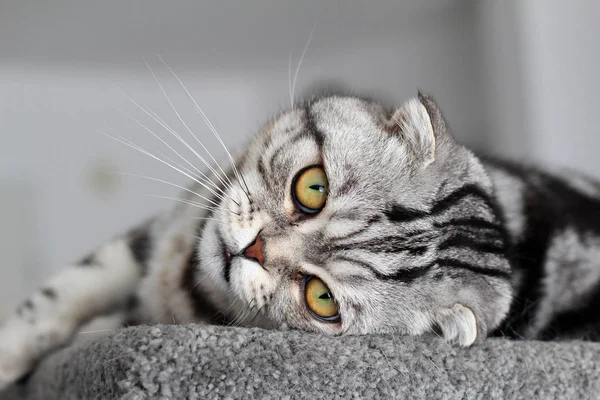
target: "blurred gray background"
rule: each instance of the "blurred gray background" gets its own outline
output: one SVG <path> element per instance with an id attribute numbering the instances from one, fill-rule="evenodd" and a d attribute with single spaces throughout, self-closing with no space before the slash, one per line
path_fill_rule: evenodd
<path id="1" fill-rule="evenodd" d="M 420 89 L 437 97 L 457 138 L 479 150 L 519 159 L 573 167 L 600 178 L 600 160 L 596 154 L 600 140 L 600 131 L 596 125 L 600 89 L 599 2 L 547 0 L 421 0 L 319 1 L 259 0 L 247 1 L 75 0 L 0 0 L 0 315 L 57 270 L 118 232 L 171 203 L 145 195 L 175 196 L 178 190 L 159 183 L 113 173 L 135 173 L 183 184 L 186 179 L 159 163 L 98 133 L 102 130 L 120 134 L 153 152 L 166 154 L 170 151 L 131 118 L 137 119 L 154 132 L 165 134 L 124 95 L 148 106 L 182 134 L 187 134 L 157 85 L 143 58 L 152 66 L 181 115 L 219 161 L 225 156 L 181 89 L 155 54 L 161 54 L 185 83 L 232 151 L 239 152 L 252 134 L 273 115 L 290 104 L 289 84 L 290 54 L 292 76 L 314 26 L 315 30 L 297 79 L 296 101 L 306 98 L 326 87 L 340 87 L 398 105 Z"/>

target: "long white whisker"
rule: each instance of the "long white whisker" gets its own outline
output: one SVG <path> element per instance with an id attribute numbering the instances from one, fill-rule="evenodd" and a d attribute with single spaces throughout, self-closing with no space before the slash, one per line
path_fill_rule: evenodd
<path id="1" fill-rule="evenodd" d="M 223 190 L 212 181 L 207 179 L 206 176 L 201 176 L 195 172 L 190 170 L 190 169 L 174 160 L 168 156 L 161 152 L 156 153 L 165 160 L 194 176 L 197 178 L 202 180 L 206 183 L 212 185 L 215 189 L 224 194 Z"/>
<path id="2" fill-rule="evenodd" d="M 178 134 L 159 117 L 151 108 L 143 106 L 137 102 L 126 93 L 123 90 L 122 93 L 128 100 L 165 129 L 168 132 L 176 138 L 191 151 L 215 174 L 214 170 L 210 164 L 201 156 Z M 220 189 L 218 185 L 217 185 L 205 174 L 174 150 L 161 139 L 159 138 L 165 145 L 177 154 L 196 170 L 202 176 L 208 181 L 212 183 L 216 188 Z M 138 123 L 145 127 L 142 123 L 127 113 L 123 113 Z M 231 187 L 225 182 L 220 179 L 223 184 L 227 187 Z"/>
<path id="3" fill-rule="evenodd" d="M 187 163 L 193 168 L 200 174 L 206 177 L 207 180 L 212 183 L 206 176 L 184 157 L 171 146 L 163 139 L 139 120 L 128 113 L 122 110 L 115 105 L 114 107 L 119 111 L 139 125 L 151 134 L 183 160 Z M 223 194 L 239 206 L 239 203 L 228 195 L 224 193 Z M 217 195 L 217 193 L 213 191 L 215 190 L 209 189 L 206 185 L 202 185 L 209 190 L 214 194 Z M 131 147 L 137 147 L 141 149 L 142 148 L 132 143 L 129 144 L 134 146 Z M 197 179 L 195 180 L 200 183 Z"/>
<path id="4" fill-rule="evenodd" d="M 195 220 L 212 220 L 221 222 L 221 220 L 217 218 L 203 217 L 193 217 L 190 219 Z"/>
<path id="5" fill-rule="evenodd" d="M 156 195 L 151 195 L 149 194 L 145 196 L 152 197 L 162 199 L 170 200 L 178 202 L 196 207 L 205 210 L 214 212 L 218 212 L 223 214 L 222 210 L 218 209 L 219 208 L 209 206 L 190 200 L 173 197 Z M 234 214 L 238 215 L 240 214 L 230 210 L 226 210 Z"/>
<path id="6" fill-rule="evenodd" d="M 232 184 L 227 175 L 222 169 L 219 164 L 208 150 L 204 145 L 192 131 L 187 124 L 183 119 L 180 114 L 175 107 L 160 81 L 151 67 L 145 59 L 144 61 L 147 67 L 150 71 L 154 79 L 177 117 L 187 130 L 196 140 L 217 166 L 221 171 L 230 184 Z M 216 177 L 227 187 L 227 184 L 212 166 L 205 162 L 207 166 Z M 195 151 L 194 153 L 200 158 L 201 158 Z"/>
<path id="7" fill-rule="evenodd" d="M 166 165 L 180 173 L 199 184 L 221 200 L 225 199 L 223 196 L 217 193 L 211 188 L 201 181 L 176 167 L 161 159 L 153 154 L 129 141 L 122 137 L 118 138 L 107 133 L 106 132 L 98 131 L 99 133 L 128 146 L 139 152 L 148 156 Z"/>
<path id="8" fill-rule="evenodd" d="M 147 111 L 152 114 L 156 122 L 157 122 L 166 129 L 188 148 L 191 151 L 207 166 L 207 163 L 192 147 L 171 128 L 168 125 L 160 116 L 149 107 L 147 107 Z M 220 186 L 218 185 L 204 173 L 202 173 L 203 178 L 209 182 L 218 190 L 224 193 Z M 224 185 L 225 188 L 231 188 L 232 186 L 220 180 Z"/>
<path id="9" fill-rule="evenodd" d="M 183 186 L 175 184 L 171 182 L 160 179 L 142 175 L 127 173 L 115 172 L 116 174 L 128 176 L 141 178 L 159 182 L 175 187 L 199 197 L 213 204 L 214 206 L 219 207 L 219 204 L 215 202 L 215 201 L 200 194 Z"/>
<path id="10" fill-rule="evenodd" d="M 313 37 L 317 27 L 317 24 L 315 24 L 307 41 L 304 48 L 300 58 L 296 69 L 295 72 L 292 84 L 292 100 L 294 97 L 295 89 L 297 80 L 301 66 L 302 63 L 308 49 Z"/>
<path id="11" fill-rule="evenodd" d="M 201 283 L 206 279 L 207 279 L 209 275 L 206 275 L 203 277 L 194 284 L 190 290 L 190 293 L 193 292 L 194 289 Z"/>
<path id="12" fill-rule="evenodd" d="M 201 176 L 196 173 L 183 165 L 175 161 L 163 153 L 158 151 L 158 155 L 165 160 L 169 162 L 193 176 L 199 179 L 208 184 L 212 185 L 217 191 L 226 196 L 227 195 L 222 188 L 218 186 L 212 181 L 208 179 L 205 175 Z M 239 206 L 238 202 L 232 199 L 235 203 Z"/>
<path id="13" fill-rule="evenodd" d="M 178 82 L 188 97 L 194 105 L 197 111 L 201 116 L 206 124 L 217 139 L 226 152 L 232 166 L 234 173 L 238 179 L 239 183 L 244 182 L 245 190 L 244 190 L 247 197 L 249 196 L 249 193 L 247 185 L 243 177 L 239 172 L 236 165 L 234 160 L 231 154 L 225 145 L 222 139 L 208 118 L 199 106 L 189 91 L 185 86 L 181 80 L 174 71 L 166 62 L 160 55 L 157 55 L 160 60 L 171 73 Z"/>
<path id="14" fill-rule="evenodd" d="M 292 79 L 291 72 L 292 58 L 292 54 L 290 51 L 289 55 L 288 64 L 288 89 L 289 93 L 290 105 L 291 109 L 294 110 L 294 101 L 292 91 Z"/>
<path id="15" fill-rule="evenodd" d="M 129 113 L 119 108 L 118 106 L 114 105 L 114 108 L 128 118 L 134 122 L 152 135 L 169 149 L 199 173 L 202 174 L 202 172 L 184 157 L 176 150 L 157 134 L 146 125 L 138 119 L 133 116 Z"/>

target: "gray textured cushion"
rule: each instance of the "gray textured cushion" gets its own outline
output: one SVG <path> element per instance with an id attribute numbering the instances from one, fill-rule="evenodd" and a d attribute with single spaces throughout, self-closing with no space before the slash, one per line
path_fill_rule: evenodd
<path id="1" fill-rule="evenodd" d="M 600 343 L 570 342 L 532 342 L 492 339 L 468 349 L 452 348 L 436 337 L 353 336 L 349 337 L 332 337 L 295 331 L 271 331 L 210 326 L 190 325 L 186 326 L 142 326 L 120 330 L 109 336 L 73 345 L 47 358 L 25 384 L 11 389 L 0 396 L 2 400 L 15 398 L 48 399 L 144 399 L 148 398 L 175 399 L 251 398 L 260 399 L 301 398 L 442 398 L 459 399 L 554 398 L 587 399 L 600 397 Z"/>

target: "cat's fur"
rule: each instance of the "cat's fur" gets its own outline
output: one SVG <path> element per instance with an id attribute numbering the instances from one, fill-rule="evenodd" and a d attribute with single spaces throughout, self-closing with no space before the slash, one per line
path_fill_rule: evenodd
<path id="1" fill-rule="evenodd" d="M 172 323 L 207 322 L 278 328 L 288 327 L 334 334 L 360 334 L 387 332 L 416 335 L 433 332 L 452 343 L 467 346 L 492 334 L 541 339 L 578 336 L 597 340 L 599 332 L 600 270 L 600 186 L 580 175 L 554 175 L 493 161 L 483 161 L 453 140 L 437 105 L 427 96 L 419 95 L 391 114 L 377 103 L 351 97 L 326 97 L 281 115 L 257 134 L 238 164 L 240 170 L 220 179 L 230 184 L 208 190 L 198 181 L 181 197 L 187 202 L 114 239 L 57 276 L 18 307 L 3 329 L 0 345 L 0 387 L 26 373 L 43 354 L 67 342 L 82 324 L 101 314 L 120 313 L 122 323 Z M 324 166 L 331 187 L 325 208 L 317 215 L 304 215 L 294 204 L 290 188 L 296 172 L 315 164 Z M 339 306 L 340 322 L 319 321 L 307 309 L 302 292 L 306 274 L 318 276 L 327 284 Z M 240 255 L 259 236 L 264 241 L 264 265 Z M 195 206 L 199 203 L 218 207 L 213 213 Z M 234 257 L 227 264 L 224 245 Z"/>

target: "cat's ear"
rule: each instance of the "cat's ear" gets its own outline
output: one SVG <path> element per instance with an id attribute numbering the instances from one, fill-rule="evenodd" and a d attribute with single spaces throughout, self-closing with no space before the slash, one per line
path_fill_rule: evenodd
<path id="1" fill-rule="evenodd" d="M 386 125 L 386 129 L 391 133 L 400 135 L 407 144 L 417 158 L 423 162 L 424 166 L 431 164 L 435 160 L 436 154 L 436 147 L 447 134 L 446 124 L 439 108 L 434 99 L 419 92 L 418 96 L 407 101 L 399 108 L 394 111 Z"/>

